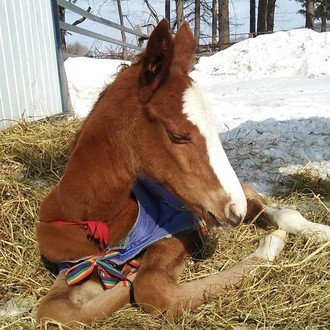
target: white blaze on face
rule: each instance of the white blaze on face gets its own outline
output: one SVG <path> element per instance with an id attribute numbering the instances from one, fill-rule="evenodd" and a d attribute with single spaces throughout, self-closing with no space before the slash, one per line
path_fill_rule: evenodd
<path id="1" fill-rule="evenodd" d="M 246 199 L 236 174 L 231 166 L 219 139 L 212 110 L 210 104 L 201 91 L 196 82 L 193 82 L 191 86 L 183 93 L 183 113 L 187 115 L 188 120 L 198 128 L 200 132 L 205 138 L 210 164 L 219 180 L 220 184 L 231 199 L 231 204 L 236 204 L 238 213 L 245 216 L 247 208 Z"/>

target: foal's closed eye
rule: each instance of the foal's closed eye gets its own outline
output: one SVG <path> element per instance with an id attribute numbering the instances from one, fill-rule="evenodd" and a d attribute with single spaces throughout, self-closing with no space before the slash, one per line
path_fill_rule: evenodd
<path id="1" fill-rule="evenodd" d="M 187 144 L 191 142 L 191 137 L 189 136 L 185 136 L 174 132 L 168 131 L 167 132 L 167 133 L 170 139 L 173 143 L 180 144 Z"/>

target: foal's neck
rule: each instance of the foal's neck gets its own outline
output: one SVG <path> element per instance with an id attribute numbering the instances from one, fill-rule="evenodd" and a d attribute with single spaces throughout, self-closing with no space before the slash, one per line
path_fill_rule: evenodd
<path id="1" fill-rule="evenodd" d="M 67 168 L 59 186 L 60 191 L 63 196 L 63 201 L 65 204 L 65 195 L 69 200 L 74 199 L 67 208 L 73 211 L 72 216 L 81 219 L 96 219 L 109 221 L 119 213 L 131 198 L 131 188 L 138 174 L 136 162 L 134 158 L 134 154 L 130 147 L 129 137 L 127 132 L 118 129 L 114 118 L 105 118 L 100 122 L 98 119 L 98 114 L 96 111 L 86 122 L 81 132 L 76 145 L 69 160 Z M 111 127 L 103 124 L 105 122 L 112 122 Z"/>

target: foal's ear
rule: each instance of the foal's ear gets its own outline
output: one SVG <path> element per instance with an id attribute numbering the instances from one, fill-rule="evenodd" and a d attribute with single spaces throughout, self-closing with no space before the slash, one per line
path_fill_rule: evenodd
<path id="1" fill-rule="evenodd" d="M 167 20 L 163 19 L 157 26 L 152 33 L 149 39 L 146 50 L 142 58 L 142 68 L 139 77 L 139 100 L 143 103 L 149 102 L 152 97 L 154 92 L 165 82 L 168 77 L 173 56 L 173 41 L 169 29 L 169 25 Z"/>
<path id="2" fill-rule="evenodd" d="M 176 34 L 174 41 L 174 51 L 173 64 L 177 66 L 185 73 L 189 73 L 193 69 L 194 63 L 194 57 L 196 49 L 196 40 L 192 32 L 189 27 L 188 23 L 184 23 L 180 28 Z"/>

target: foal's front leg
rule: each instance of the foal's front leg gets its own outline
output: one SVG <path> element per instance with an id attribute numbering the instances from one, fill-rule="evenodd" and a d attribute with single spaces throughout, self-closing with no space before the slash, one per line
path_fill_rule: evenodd
<path id="1" fill-rule="evenodd" d="M 147 312 L 159 314 L 165 313 L 170 317 L 176 317 L 182 314 L 183 309 L 197 307 L 204 303 L 205 299 L 208 295 L 217 295 L 221 293 L 226 289 L 238 283 L 250 272 L 258 268 L 260 262 L 271 261 L 280 253 L 284 246 L 285 232 L 278 230 L 262 239 L 256 251 L 227 270 L 214 275 L 209 276 L 202 279 L 182 284 L 177 284 L 178 277 L 184 263 L 187 252 L 185 239 L 173 238 L 160 242 L 148 248 L 142 260 L 141 267 L 138 272 L 133 285 L 135 301 Z"/>
<path id="2" fill-rule="evenodd" d="M 297 210 L 275 208 L 267 206 L 266 200 L 262 196 L 255 192 L 253 188 L 246 184 L 242 184 L 242 187 L 247 199 L 247 216 L 250 220 L 260 216 L 260 219 L 267 224 L 283 230 L 294 235 L 301 235 L 307 238 L 312 238 L 318 241 L 330 241 L 330 226 L 311 222 L 305 218 Z"/>
<path id="3" fill-rule="evenodd" d="M 84 283 L 73 286 L 69 286 L 66 282 L 64 272 L 61 272 L 57 277 L 47 296 L 43 299 L 37 313 L 37 323 L 45 324 L 52 320 L 58 322 L 72 329 L 76 322 L 87 324 L 104 320 L 113 313 L 130 302 L 130 288 L 122 286 L 120 282 L 109 290 L 104 290 L 99 281 L 96 274 L 92 274 L 91 278 Z M 127 277 L 133 282 L 136 274 L 132 274 Z"/>
<path id="4" fill-rule="evenodd" d="M 247 200 L 247 210 L 246 219 L 251 220 L 255 219 L 262 215 L 264 211 L 267 207 L 267 203 L 264 197 L 257 193 L 250 185 L 243 183 L 241 185 L 243 189 L 243 191 Z"/>

